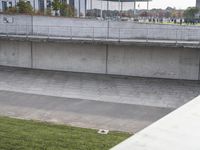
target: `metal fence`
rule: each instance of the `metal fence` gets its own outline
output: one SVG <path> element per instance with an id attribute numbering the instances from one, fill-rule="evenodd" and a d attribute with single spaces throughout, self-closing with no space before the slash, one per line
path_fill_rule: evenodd
<path id="1" fill-rule="evenodd" d="M 91 27 L 69 26 L 55 26 L 23 25 L 16 25 L 4 24 L 0 24 L 0 35 L 7 35 L 5 36 L 13 35 L 34 36 L 51 38 L 51 37 L 62 38 L 71 38 L 69 39 L 79 38 L 91 40 L 99 39 L 100 40 L 107 40 L 109 39 L 121 41 L 122 40 L 131 40 L 135 39 L 142 40 L 165 40 L 186 41 L 200 41 L 200 28 L 193 28 L 195 29 L 187 28 L 178 29 L 176 28 L 147 28 L 149 27 L 143 28 L 130 28 L 96 27 Z"/>

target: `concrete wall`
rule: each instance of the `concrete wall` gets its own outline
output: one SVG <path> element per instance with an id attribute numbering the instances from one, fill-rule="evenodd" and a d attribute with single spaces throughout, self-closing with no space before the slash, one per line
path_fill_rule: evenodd
<path id="1" fill-rule="evenodd" d="M 106 21 L 102 21 L 87 19 L 66 18 L 58 17 L 54 17 L 38 16 L 34 16 L 33 19 L 33 29 L 34 33 L 47 34 L 49 34 L 53 36 L 59 36 L 57 35 L 64 36 L 83 37 L 93 37 L 93 28 L 95 28 L 95 37 L 106 37 L 107 35 L 108 22 Z M 46 27 L 48 26 L 52 26 L 48 29 Z"/>
<path id="2" fill-rule="evenodd" d="M 197 80 L 199 75 L 199 62 L 200 52 L 198 49 L 178 48 L 151 47 L 123 46 L 109 46 L 108 57 L 108 74 L 112 74 L 127 75 L 134 76 L 166 78 L 179 79 L 188 79 Z"/>
<path id="3" fill-rule="evenodd" d="M 109 35 L 111 37 L 119 37 L 119 35 L 117 34 L 120 27 L 120 37 L 123 38 L 127 39 L 136 38 L 141 39 L 145 37 L 149 39 L 161 39 L 176 40 L 174 39 L 183 40 L 198 40 L 200 37 L 200 27 L 190 26 L 169 25 L 159 24 L 149 24 L 141 23 L 123 22 L 109 22 L 109 28 L 110 26 Z"/>
<path id="4" fill-rule="evenodd" d="M 31 43 L 29 42 L 10 41 L 1 41 L 0 39 L 0 65 L 8 66 L 25 67 L 30 68 L 31 66 Z"/>
<path id="5" fill-rule="evenodd" d="M 130 46 L 109 45 L 87 44 L 78 43 L 74 44 L 70 43 L 61 43 L 39 42 L 28 42 L 6 41 L 0 41 L 0 65 L 32 68 L 54 70 L 95 73 L 122 75 L 138 76 L 143 77 L 154 77 L 163 78 L 180 79 L 199 80 L 199 72 L 200 52 L 198 49 L 186 48 L 168 48 L 160 47 Z"/>
<path id="6" fill-rule="evenodd" d="M 0 14 L 0 33 L 4 33 L 17 34 L 28 34 L 26 33 L 31 34 L 32 32 L 32 17 L 27 15 L 8 15 Z M 7 23 L 5 20 L 5 19 L 8 21 Z"/>
<path id="7" fill-rule="evenodd" d="M 109 37 L 110 38 L 133 39 L 155 39 L 176 40 L 174 39 L 183 40 L 194 40 L 199 41 L 200 37 L 200 27 L 196 26 L 182 26 L 170 25 L 154 24 L 150 24 L 127 22 L 123 22 L 111 21 L 111 22 L 95 20 L 87 19 L 80 19 L 59 17 L 37 16 L 12 15 L 6 15 L 0 14 L 0 33 L 6 33 L 6 31 L 10 33 L 24 34 L 28 33 L 29 34 L 43 35 L 58 36 L 71 37 L 69 36 L 78 37 L 88 37 L 105 38 Z M 4 23 L 3 20 L 4 17 L 13 18 L 13 23 Z"/>
<path id="8" fill-rule="evenodd" d="M 52 43 L 33 43 L 33 68 L 45 69 L 52 70 L 58 70 L 69 71 L 82 72 L 99 73 L 103 73 L 104 75 L 106 68 L 106 46 L 104 45 L 82 44 L 76 44 Z"/>

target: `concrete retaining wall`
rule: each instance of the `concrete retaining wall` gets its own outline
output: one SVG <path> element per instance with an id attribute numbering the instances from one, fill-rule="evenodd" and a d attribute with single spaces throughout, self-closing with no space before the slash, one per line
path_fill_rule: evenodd
<path id="1" fill-rule="evenodd" d="M 37 16 L 13 15 L 6 15 L 0 14 L 0 33 L 7 33 L 5 32 L 16 34 L 28 34 L 43 35 L 58 36 L 71 37 L 69 36 L 78 37 L 83 37 L 88 38 L 86 37 L 105 38 L 138 39 L 152 39 L 163 40 L 161 39 L 170 40 L 194 40 L 199 41 L 200 37 L 200 27 L 190 26 L 163 25 L 161 24 L 150 24 L 127 22 L 107 21 L 103 21 L 87 19 L 80 19 L 59 17 Z M 9 18 L 13 20 L 13 22 L 7 23 L 3 21 L 5 17 Z"/>
<path id="2" fill-rule="evenodd" d="M 199 73 L 199 60 L 200 52 L 198 49 L 178 48 L 151 47 L 123 46 L 109 46 L 108 57 L 108 74 L 112 74 L 127 75 L 134 76 L 151 77 L 179 79 L 188 79 L 197 80 Z"/>
<path id="3" fill-rule="evenodd" d="M 31 43 L 29 42 L 10 41 L 1 41 L 0 39 L 0 65 L 9 66 L 22 67 L 31 68 Z"/>
<path id="4" fill-rule="evenodd" d="M 160 47 L 130 46 L 120 45 L 122 46 L 112 45 L 84 44 L 59 43 L 37 42 L 28 42 L 6 41 L 0 41 L 0 65 L 42 69 L 54 70 L 69 71 L 80 72 L 99 73 L 108 74 L 125 75 L 147 77 L 169 78 L 174 79 L 180 79 L 199 80 L 199 72 L 200 52 L 198 49 L 186 48 L 166 48 Z"/>
<path id="5" fill-rule="evenodd" d="M 33 68 L 43 69 L 54 70 L 60 70 L 67 71 L 82 72 L 99 73 L 103 73 L 104 75 L 106 68 L 106 46 L 104 45 L 82 44 L 76 44 L 52 43 L 33 43 Z"/>

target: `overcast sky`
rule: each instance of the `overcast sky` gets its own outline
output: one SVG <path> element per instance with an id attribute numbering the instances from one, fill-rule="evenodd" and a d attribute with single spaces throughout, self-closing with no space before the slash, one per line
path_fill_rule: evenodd
<path id="1" fill-rule="evenodd" d="M 172 7 L 176 7 L 178 9 L 184 9 L 191 6 L 191 7 L 196 5 L 196 0 L 152 0 L 152 2 L 150 2 L 150 6 L 149 4 L 150 9 L 155 8 L 160 8 L 164 9 L 169 6 Z M 145 2 L 137 2 L 137 9 L 145 9 L 147 6 Z M 97 8 L 101 8 L 101 2 L 98 0 L 92 0 L 93 2 L 93 7 Z M 110 9 L 114 9 L 118 10 L 119 6 L 118 3 L 110 2 Z M 124 3 L 123 8 L 124 9 L 132 9 L 133 7 L 133 3 Z M 106 2 L 103 2 L 103 9 L 106 9 Z M 90 6 L 89 2 L 88 4 L 88 8 Z"/>

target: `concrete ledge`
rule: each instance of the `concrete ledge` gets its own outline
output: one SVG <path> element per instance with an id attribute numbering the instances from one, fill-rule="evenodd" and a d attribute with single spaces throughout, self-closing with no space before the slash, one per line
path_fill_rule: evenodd
<path id="1" fill-rule="evenodd" d="M 101 44 L 120 45 L 129 45 L 146 46 L 150 46 L 169 47 L 174 47 L 193 48 L 200 48 L 200 41 L 185 41 L 167 40 L 158 40 L 148 39 L 150 40 L 144 39 L 110 39 L 94 38 L 96 39 L 91 38 L 77 37 L 78 38 L 62 37 L 50 37 L 46 36 L 28 35 L 8 35 L 0 34 L 0 39 L 12 40 L 25 41 L 44 42 L 55 42 L 74 43 L 84 43 Z"/>
<path id="2" fill-rule="evenodd" d="M 200 141 L 199 143 L 200 135 L 200 129 L 199 131 L 200 123 L 200 96 L 191 101 L 160 120 L 130 138 L 113 148 L 110 150 L 199 150 L 200 148 Z"/>

